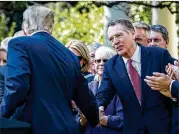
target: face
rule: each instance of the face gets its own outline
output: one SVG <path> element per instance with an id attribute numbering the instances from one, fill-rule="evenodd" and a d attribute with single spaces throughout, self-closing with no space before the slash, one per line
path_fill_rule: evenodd
<path id="1" fill-rule="evenodd" d="M 127 29 L 123 26 L 119 24 L 115 24 L 117 25 L 111 26 L 108 28 L 108 37 L 113 47 L 114 47 L 118 54 L 124 57 L 129 58 L 132 56 L 135 51 L 136 47 L 135 39 L 135 35 L 134 31 L 124 30 Z"/>
<path id="2" fill-rule="evenodd" d="M 147 36 L 145 29 L 139 28 L 135 28 L 135 40 L 136 42 L 142 44 L 140 45 L 148 46 L 148 42 L 149 44 Z"/>
<path id="3" fill-rule="evenodd" d="M 0 51 L 0 66 L 2 66 L 6 64 L 7 57 L 7 53 L 4 51 Z"/>
<path id="4" fill-rule="evenodd" d="M 78 55 L 78 57 L 80 61 L 80 65 L 82 68 L 83 64 L 85 64 L 85 60 L 81 57 L 81 55 L 77 50 L 73 48 L 69 48 L 77 57 Z"/>
<path id="5" fill-rule="evenodd" d="M 150 36 L 150 41 L 149 46 L 158 46 L 162 48 L 167 48 L 168 42 L 163 39 L 165 38 L 163 38 L 161 33 L 159 32 L 151 31 Z"/>
<path id="6" fill-rule="evenodd" d="M 96 74 L 97 74 L 101 77 L 102 77 L 104 70 L 104 66 L 105 62 L 109 59 L 107 58 L 99 56 L 101 55 L 96 55 L 95 60 L 95 68 Z"/>
<path id="7" fill-rule="evenodd" d="M 95 64 L 94 66 L 95 63 L 94 62 L 95 52 L 91 52 L 90 55 L 90 69 L 92 73 L 95 73 Z"/>

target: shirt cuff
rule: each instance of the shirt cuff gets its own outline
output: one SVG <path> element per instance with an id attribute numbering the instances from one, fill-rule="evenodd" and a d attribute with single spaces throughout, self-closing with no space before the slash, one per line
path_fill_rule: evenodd
<path id="1" fill-rule="evenodd" d="M 169 87 L 171 93 L 172 85 L 175 80 L 172 80 Z M 176 103 L 177 99 L 178 98 L 171 98 L 173 102 L 174 100 Z"/>

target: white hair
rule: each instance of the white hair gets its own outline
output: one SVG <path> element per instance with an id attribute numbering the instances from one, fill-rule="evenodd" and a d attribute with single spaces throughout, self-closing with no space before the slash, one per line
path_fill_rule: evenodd
<path id="1" fill-rule="evenodd" d="M 13 38 L 23 36 L 25 36 L 25 32 L 24 34 L 23 30 L 19 30 L 21 31 L 16 32 L 13 37 Z"/>
<path id="2" fill-rule="evenodd" d="M 106 46 L 102 46 L 98 48 L 95 53 L 95 60 L 96 58 L 101 59 L 109 59 L 115 55 L 117 54 L 114 50 Z"/>
<path id="3" fill-rule="evenodd" d="M 31 34 L 36 31 L 40 30 L 44 30 L 49 32 L 52 33 L 52 31 L 54 20 L 54 16 L 51 10 L 52 9 L 46 8 L 48 7 L 38 6 L 32 6 L 25 10 L 25 12 L 23 14 L 23 26 L 22 26 L 24 30 L 27 34 Z"/>
<path id="4" fill-rule="evenodd" d="M 8 42 L 14 37 L 6 37 L 5 39 L 1 41 L 1 48 L 5 49 L 7 51 L 8 46 Z"/>

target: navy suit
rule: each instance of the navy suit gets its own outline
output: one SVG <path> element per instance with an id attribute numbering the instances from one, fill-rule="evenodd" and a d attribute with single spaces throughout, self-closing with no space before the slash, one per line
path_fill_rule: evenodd
<path id="1" fill-rule="evenodd" d="M 5 66 L 1 66 L 3 67 L 0 67 L 0 103 L 1 103 L 3 95 L 4 95 L 4 85 L 5 87 L 4 82 L 5 68 Z"/>
<path id="2" fill-rule="evenodd" d="M 123 60 L 121 56 L 117 55 L 112 58 L 106 62 L 103 75 L 102 81 L 96 97 L 99 106 L 107 106 L 110 102 L 114 94 L 117 92 L 123 106 L 124 118 L 124 128 L 123 130 L 124 134 L 144 134 L 142 133 L 149 134 L 147 133 L 154 134 L 170 134 L 171 130 L 171 120 L 172 114 L 171 99 L 164 96 L 159 92 L 151 89 L 144 81 L 144 79 L 147 75 L 152 76 L 152 72 L 160 72 L 165 73 L 165 67 L 168 63 L 172 63 L 174 62 L 173 58 L 169 55 L 168 51 L 158 47 L 146 47 L 139 45 L 141 48 L 141 80 L 142 104 L 140 105 L 136 96 L 131 82 L 129 77 Z"/>
<path id="3" fill-rule="evenodd" d="M 178 134 L 179 132 L 179 115 L 178 117 L 179 113 L 179 108 L 178 104 L 179 94 L 179 81 L 174 81 L 172 84 L 171 89 L 171 93 L 174 98 L 177 98 L 177 102 L 173 102 L 173 111 L 172 126 L 172 134 Z"/>
<path id="4" fill-rule="evenodd" d="M 35 134 L 78 134 L 78 128 L 73 115 L 71 105 L 71 100 L 74 100 L 83 113 L 89 121 L 91 125 L 95 126 L 98 122 L 98 107 L 94 96 L 88 88 L 88 84 L 86 80 L 81 73 L 79 61 L 77 57 L 69 50 L 66 48 L 58 41 L 46 32 L 38 32 L 30 36 L 19 37 L 11 40 L 8 45 L 7 72 L 6 82 L 5 93 L 4 97 L 0 106 L 0 115 L 7 118 L 11 116 L 14 112 L 17 107 L 23 105 L 25 102 L 24 113 L 24 121 L 32 124 L 32 132 Z"/>

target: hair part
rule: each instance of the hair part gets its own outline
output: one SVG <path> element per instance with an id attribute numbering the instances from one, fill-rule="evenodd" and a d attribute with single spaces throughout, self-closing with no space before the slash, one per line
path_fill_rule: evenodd
<path id="1" fill-rule="evenodd" d="M 88 72 L 88 71 L 90 67 L 90 56 L 89 51 L 87 47 L 82 41 L 78 40 L 72 40 L 70 41 L 66 44 L 67 49 L 68 48 L 72 48 L 75 49 L 80 53 L 82 57 L 85 61 L 85 65 L 82 67 L 81 71 L 84 72 Z"/>
<path id="2" fill-rule="evenodd" d="M 52 33 L 53 26 L 54 20 L 54 16 L 51 10 L 51 9 L 48 8 L 43 6 L 32 6 L 28 8 L 27 8 L 23 14 L 23 26 L 24 30 L 27 34 L 31 34 L 36 31 L 40 30 L 44 30 L 49 32 Z"/>
<path id="3" fill-rule="evenodd" d="M 90 53 L 95 52 L 98 48 L 102 46 L 103 45 L 97 42 L 93 43 L 92 44 L 87 46 L 88 49 Z"/>

